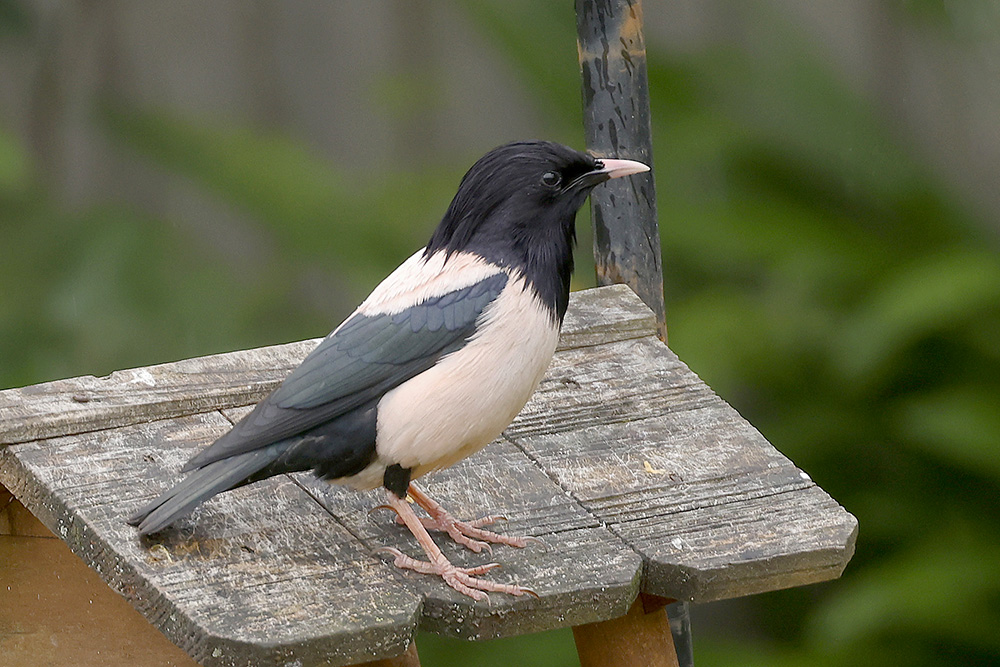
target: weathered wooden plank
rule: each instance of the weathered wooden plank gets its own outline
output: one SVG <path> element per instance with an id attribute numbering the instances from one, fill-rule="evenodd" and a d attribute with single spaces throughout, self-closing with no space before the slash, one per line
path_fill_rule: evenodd
<path id="1" fill-rule="evenodd" d="M 473 553 L 453 543 L 447 536 L 438 535 L 437 543 L 453 562 L 467 567 L 498 560 L 503 568 L 486 575 L 492 580 L 523 585 L 537 592 L 539 598 L 492 595 L 489 604 L 477 603 L 451 589 L 435 578 L 401 571 L 408 588 L 423 597 L 421 625 L 425 630 L 465 639 L 490 639 L 614 618 L 625 613 L 637 593 L 642 560 L 538 468 L 526 455 L 502 438 L 470 458 L 421 480 L 429 494 L 460 519 L 502 514 L 507 519 L 494 527 L 502 533 L 539 537 L 546 546 L 533 545 L 523 549 L 495 545 L 493 555 Z M 295 475 L 296 480 L 370 550 L 389 545 L 422 560 L 425 556 L 407 530 L 396 524 L 391 511 L 372 513 L 371 509 L 385 502 L 382 490 L 362 493 L 317 480 L 310 474 Z M 250 408 L 224 411 L 231 420 L 239 420 Z"/>
<path id="2" fill-rule="evenodd" d="M 718 404 L 722 401 L 653 335 L 640 338 L 609 342 L 603 345 L 562 351 L 555 356 L 544 378 L 532 398 L 505 433 L 512 437 L 522 437 L 536 433 L 553 433 L 580 429 L 587 426 L 637 420 L 668 413 L 683 413 L 704 404 Z"/>
<path id="3" fill-rule="evenodd" d="M 306 665 L 326 659 L 341 664 L 401 653 L 416 626 L 465 638 L 487 638 L 600 620 L 624 613 L 635 594 L 644 567 L 643 591 L 680 599 L 711 600 L 835 577 L 850 557 L 857 523 L 719 398 L 653 336 L 652 316 L 624 286 L 592 290 L 575 297 L 560 348 L 539 390 L 501 440 L 454 468 L 428 476 L 427 489 L 460 518 L 500 512 L 510 518 L 500 531 L 544 537 L 550 549 L 496 547 L 494 558 L 505 565 L 489 577 L 535 588 L 541 599 L 494 595 L 491 606 L 464 598 L 428 576 L 400 572 L 370 555 L 372 548 L 389 545 L 420 557 L 413 539 L 386 514 L 367 515 L 382 497 L 329 486 L 304 475 L 274 479 L 215 498 L 156 544 L 141 544 L 121 518 L 177 478 L 182 462 L 229 426 L 216 411 L 0 448 L 0 481 L 174 641 L 207 664 L 280 664 L 292 656 Z M 264 350 L 264 362 L 248 353 L 226 372 L 237 387 L 275 383 L 308 347 L 280 346 Z M 230 360 L 191 360 L 188 376 L 165 371 L 153 384 L 173 396 L 184 393 L 184 376 L 194 386 Z M 440 540 L 454 562 L 472 565 L 489 560 Z M 223 413 L 235 421 L 247 408 L 225 409 Z M 123 383 L 143 374 L 117 376 Z"/>
<path id="4" fill-rule="evenodd" d="M 607 342 L 656 335 L 656 318 L 628 286 L 619 284 L 571 293 L 569 305 L 561 330 L 558 350 L 565 350 L 602 344 Z"/>
<path id="5" fill-rule="evenodd" d="M 319 341 L 313 340 L 203 357 L 141 368 L 117 371 L 106 377 L 84 376 L 0 391 L 0 445 L 100 430 L 141 423 L 153 420 L 199 413 L 223 407 L 253 403 L 271 391 Z"/>
<path id="6" fill-rule="evenodd" d="M 494 526 L 499 532 L 542 538 L 546 546 L 534 545 L 521 549 L 497 545 L 491 554 L 475 554 L 455 544 L 445 535 L 435 535 L 438 544 L 453 563 L 469 566 L 495 561 L 503 567 L 484 576 L 494 581 L 523 585 L 537 592 L 539 599 L 492 594 L 490 604 L 478 603 L 450 589 L 434 578 L 406 572 L 408 587 L 424 597 L 422 629 L 463 639 L 487 639 L 533 632 L 611 618 L 624 614 L 637 593 L 642 564 L 641 558 L 597 522 L 510 443 L 498 441 L 454 467 L 427 477 L 425 489 L 458 518 L 476 518 L 487 515 L 503 515 L 509 519 Z M 304 482 L 342 522 L 371 547 L 391 546 L 420 559 L 426 558 L 406 529 L 396 525 L 390 511 L 367 516 L 377 501 L 350 491 L 305 478 Z"/>
<path id="7" fill-rule="evenodd" d="M 100 577 L 70 550 L 60 539 L 0 535 L 0 663 L 7 667 L 35 667 L 48 666 L 103 667 L 110 665 L 127 665 L 131 667 L 199 667 L 193 660 L 146 621 L 130 604 L 101 581 Z"/>
<path id="8" fill-rule="evenodd" d="M 652 337 L 606 344 L 584 353 L 575 349 L 556 356 L 539 390 L 506 434 L 584 507 L 642 555 L 647 565 L 642 591 L 677 599 L 710 601 L 838 577 L 851 556 L 858 523 L 693 374 L 668 348 Z"/>
<path id="9" fill-rule="evenodd" d="M 392 546 L 420 555 L 408 533 L 385 515 L 368 516 L 369 510 L 381 502 L 381 495 L 331 487 L 306 475 L 269 481 L 219 496 L 153 543 L 140 543 L 122 519 L 134 508 L 179 477 L 175 472 L 192 453 L 221 433 L 230 424 L 214 413 L 12 446 L 0 453 L 4 480 L 61 537 L 180 647 L 205 664 L 239 664 L 244 658 L 265 661 L 291 656 L 307 665 L 328 651 L 337 665 L 359 661 L 357 653 L 374 645 L 398 654 L 417 625 L 415 608 L 422 608 L 424 628 L 465 638 L 495 637 L 600 620 L 623 614 L 637 593 L 642 560 L 597 522 L 513 446 L 503 441 L 435 478 L 429 489 L 460 517 L 501 512 L 509 516 L 503 530 L 544 537 L 549 548 L 496 548 L 504 569 L 491 578 L 533 586 L 541 599 L 494 596 L 490 605 L 472 602 L 430 577 L 399 572 L 368 554 L 377 546 Z M 339 593 L 337 610 L 364 617 L 358 609 L 371 609 L 397 623 L 392 641 L 377 638 L 380 628 L 370 619 L 342 630 L 329 616 L 331 590 Z M 384 600 L 358 600 L 384 589 L 410 593 L 402 614 L 385 608 Z M 490 561 L 488 554 L 475 555 L 442 539 L 442 545 L 456 562 L 473 564 Z M 332 512 L 328 526 L 314 515 L 324 513 L 300 489 L 305 487 Z M 249 408 L 226 411 L 233 421 Z M 324 636 L 313 645 L 299 637 Z M 350 567 L 339 565 L 347 551 Z"/>
<path id="10" fill-rule="evenodd" d="M 394 569 L 372 557 L 357 540 L 290 479 L 281 477 L 225 494 L 205 505 L 157 541 L 142 542 L 123 518 L 176 478 L 176 471 L 200 446 L 221 434 L 230 424 L 216 412 L 102 432 L 12 446 L 0 451 L 0 482 L 10 488 L 42 521 L 167 636 L 204 665 L 283 664 L 296 659 L 301 664 L 350 664 L 403 653 L 416 627 L 421 599 L 400 586 Z"/>
<path id="11" fill-rule="evenodd" d="M 663 596 L 672 591 L 691 601 L 707 601 L 744 596 L 839 578 L 853 554 L 858 522 L 818 486 L 804 488 L 768 496 L 752 497 L 722 505 L 700 507 L 639 525 L 620 525 L 613 528 L 639 550 L 647 561 L 645 590 Z"/>
<path id="12" fill-rule="evenodd" d="M 281 345 L 214 355 L 136 369 L 118 371 L 106 377 L 85 376 L 0 391 L 0 447 L 9 444 L 118 427 L 160 419 L 255 403 L 272 390 L 321 339 L 315 339 Z M 573 293 L 560 344 L 563 349 L 644 335 L 654 324 L 650 312 L 623 286 Z"/>

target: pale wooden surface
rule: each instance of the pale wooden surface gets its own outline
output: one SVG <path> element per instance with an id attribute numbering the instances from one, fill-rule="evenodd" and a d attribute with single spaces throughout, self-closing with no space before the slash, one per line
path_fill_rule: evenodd
<path id="1" fill-rule="evenodd" d="M 65 543 L 52 537 L 50 532 L 48 537 L 32 537 L 0 534 L 0 664 L 6 667 L 105 667 L 109 665 L 135 667 L 197 667 L 197 663 L 154 628 L 121 597 L 105 585 L 97 574 L 71 552 Z"/>
<path id="2" fill-rule="evenodd" d="M 417 627 L 462 638 L 489 638 L 595 622 L 624 615 L 640 590 L 667 597 L 705 602 L 838 577 L 852 554 L 857 522 L 700 381 L 656 338 L 653 316 L 626 287 L 616 286 L 574 294 L 559 350 L 539 390 L 501 439 L 476 456 L 427 479 L 428 490 L 459 517 L 501 512 L 510 519 L 501 531 L 543 537 L 549 549 L 496 547 L 494 556 L 504 567 L 489 576 L 537 590 L 540 600 L 493 595 L 491 606 L 461 597 L 431 577 L 398 571 L 369 554 L 385 544 L 420 556 L 412 539 L 385 514 L 367 515 L 382 497 L 331 487 L 305 475 L 281 477 L 216 497 L 155 542 L 141 542 L 123 518 L 177 478 L 180 466 L 276 384 L 317 341 L 308 341 L 121 372 L 106 378 L 77 378 L 0 393 L 0 482 L 165 634 L 205 665 L 350 663 L 397 655 L 407 648 Z M 449 556 L 460 563 L 479 564 L 486 558 L 440 542 Z"/>
<path id="3" fill-rule="evenodd" d="M 48 538 L 55 539 L 54 535 L 33 515 L 4 487 L 0 485 L 0 538 L 7 536 Z"/>

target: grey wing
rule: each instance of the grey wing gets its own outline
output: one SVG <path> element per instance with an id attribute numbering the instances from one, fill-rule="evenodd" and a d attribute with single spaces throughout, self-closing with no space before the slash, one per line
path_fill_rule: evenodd
<path id="1" fill-rule="evenodd" d="M 499 272 L 474 284 L 425 300 L 398 313 L 369 315 L 356 313 L 308 355 L 286 380 L 228 432 L 188 462 L 183 471 L 195 470 L 212 462 L 257 449 L 302 433 L 378 398 L 389 390 L 433 366 L 443 356 L 461 348 L 475 331 L 477 319 L 507 285 L 507 273 Z"/>

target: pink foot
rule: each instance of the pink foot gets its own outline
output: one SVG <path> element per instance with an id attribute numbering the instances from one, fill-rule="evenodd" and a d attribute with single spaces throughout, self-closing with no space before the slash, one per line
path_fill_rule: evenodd
<path id="1" fill-rule="evenodd" d="M 526 594 L 539 597 L 533 590 L 519 586 L 494 582 L 478 578 L 477 576 L 499 567 L 499 562 L 468 568 L 458 567 L 443 558 L 435 562 L 417 560 L 391 547 L 383 547 L 376 550 L 376 554 L 386 553 L 394 557 L 393 563 L 396 567 L 413 570 L 420 573 L 440 576 L 453 589 L 476 600 L 490 600 L 486 592 L 497 592 L 520 596 Z"/>
<path id="2" fill-rule="evenodd" d="M 498 521 L 507 521 L 504 516 L 488 516 L 470 521 L 460 521 L 456 519 L 438 503 L 425 494 L 419 487 L 412 482 L 408 488 L 408 495 L 429 514 L 429 518 L 420 517 L 419 520 L 426 529 L 447 533 L 457 543 L 464 546 L 478 554 L 484 549 L 493 554 L 489 543 L 506 545 L 518 548 L 523 548 L 530 544 L 546 545 L 543 541 L 537 538 L 524 536 L 509 536 L 482 529 L 483 526 L 490 525 Z M 397 523 L 406 524 L 401 516 L 397 516 Z M 382 505 L 377 508 L 395 509 L 388 505 Z"/>
<path id="3" fill-rule="evenodd" d="M 455 590 L 476 600 L 489 600 L 487 592 L 499 592 L 518 596 L 526 594 L 538 597 L 534 591 L 518 586 L 493 582 L 477 578 L 500 565 L 495 563 L 469 568 L 456 567 L 446 558 L 431 538 L 424 524 L 407 501 L 387 491 L 389 503 L 385 506 L 396 512 L 400 521 L 410 530 L 428 557 L 428 561 L 417 560 L 391 547 L 378 548 L 375 553 L 388 553 L 394 557 L 394 564 L 398 567 L 441 577 L 443 581 Z M 455 528 L 463 540 L 457 540 L 477 552 L 487 545 L 465 535 L 461 530 Z M 474 521 L 463 525 L 479 534 L 494 535 L 506 544 L 510 540 L 519 540 L 532 538 L 509 538 L 480 530 Z M 430 500 L 418 490 L 414 500 L 423 507 L 421 500 Z M 461 523 L 450 520 L 453 525 Z M 432 517 L 431 521 L 441 521 Z"/>

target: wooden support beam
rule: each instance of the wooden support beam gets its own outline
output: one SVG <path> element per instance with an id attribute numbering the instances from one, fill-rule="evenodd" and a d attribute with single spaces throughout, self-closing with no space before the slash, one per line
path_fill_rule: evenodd
<path id="1" fill-rule="evenodd" d="M 641 594 L 624 617 L 573 627 L 573 634 L 582 667 L 678 667 L 678 661 L 664 604 L 668 600 Z"/>
<path id="2" fill-rule="evenodd" d="M 420 667 L 420 662 L 415 641 L 409 645 L 405 652 L 399 656 L 365 663 L 354 666 L 356 667 Z"/>
<path id="3" fill-rule="evenodd" d="M 107 665 L 128 665 L 132 667 L 199 667 L 197 663 L 160 633 L 124 599 L 109 587 L 59 539 L 0 534 L 0 663 L 6 667 L 32 667 L 40 665 L 72 665 L 76 667 L 99 667 Z"/>
<path id="4" fill-rule="evenodd" d="M 17 500 L 9 490 L 0 484 L 0 537 L 7 536 L 54 538 L 53 534 Z"/>

